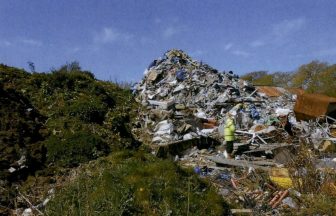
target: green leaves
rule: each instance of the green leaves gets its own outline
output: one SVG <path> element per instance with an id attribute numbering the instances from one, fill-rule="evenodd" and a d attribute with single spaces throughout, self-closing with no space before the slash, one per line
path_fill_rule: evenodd
<path id="1" fill-rule="evenodd" d="M 257 71 L 246 74 L 240 78 L 251 82 L 255 85 L 267 86 L 288 87 L 300 88 L 304 89 L 307 93 L 317 93 L 324 94 L 329 96 L 336 97 L 336 65 L 330 65 L 326 62 L 322 62 L 315 60 L 307 64 L 302 65 L 295 71 L 291 73 L 289 72 L 281 72 L 269 73 L 266 71 Z"/>
<path id="2" fill-rule="evenodd" d="M 45 145 L 47 149 L 47 158 L 48 162 L 52 162 L 58 165 L 68 167 L 72 167 L 88 161 L 99 157 L 105 155 L 110 151 L 109 147 L 100 137 L 84 131 L 81 131 L 74 134 L 68 134 L 61 138 L 54 136 L 49 137 L 45 142 Z"/>
<path id="3" fill-rule="evenodd" d="M 171 161 L 159 159 L 152 155 L 141 151 L 123 151 L 114 153 L 105 158 L 100 159 L 83 167 L 82 174 L 66 187 L 57 193 L 55 197 L 48 205 L 46 211 L 47 215 L 78 215 L 82 214 L 89 215 L 188 215 L 226 215 L 228 208 L 227 204 L 223 200 L 209 184 L 201 180 L 190 170 L 185 170 L 180 168 Z"/>
<path id="4" fill-rule="evenodd" d="M 107 105 L 101 101 L 99 97 L 89 97 L 85 95 L 81 97 L 74 101 L 66 108 L 69 115 L 78 117 L 83 121 L 89 123 L 96 123 L 100 124 L 104 121 L 105 117 L 106 112 L 107 113 L 108 109 Z"/>

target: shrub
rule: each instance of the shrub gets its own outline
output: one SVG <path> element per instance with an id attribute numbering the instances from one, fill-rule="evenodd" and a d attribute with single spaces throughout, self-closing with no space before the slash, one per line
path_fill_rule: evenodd
<path id="1" fill-rule="evenodd" d="M 95 80 L 94 74 L 88 71 L 82 71 L 80 66 L 78 62 L 71 62 L 73 63 L 68 63 L 62 66 L 57 70 L 53 70 L 51 76 L 51 83 L 57 88 L 65 88 L 70 90 L 74 90 L 77 86 L 82 88 L 86 87 Z"/>
<path id="2" fill-rule="evenodd" d="M 47 160 L 61 166 L 72 167 L 78 165 L 79 163 L 86 162 L 90 160 L 98 158 L 100 156 L 107 154 L 109 151 L 109 147 L 101 138 L 97 136 L 83 131 L 84 132 L 78 132 L 74 134 L 68 134 L 62 139 L 58 137 L 54 136 L 49 137 L 45 142 L 47 150 Z"/>
<path id="3" fill-rule="evenodd" d="M 47 215 L 158 215 L 224 215 L 228 209 L 227 205 L 223 200 L 209 184 L 199 179 L 192 171 L 181 169 L 171 161 L 158 159 L 148 153 L 123 151 L 115 153 L 86 166 L 79 177 L 74 181 L 57 193 L 55 197 L 48 205 L 46 211 Z"/>
<path id="4" fill-rule="evenodd" d="M 103 122 L 106 114 L 108 110 L 108 107 L 100 100 L 99 99 L 101 98 L 94 97 L 90 98 L 84 96 L 74 101 L 67 109 L 70 116 L 74 116 L 78 117 L 83 121 L 89 123 L 99 123 L 99 124 Z"/>

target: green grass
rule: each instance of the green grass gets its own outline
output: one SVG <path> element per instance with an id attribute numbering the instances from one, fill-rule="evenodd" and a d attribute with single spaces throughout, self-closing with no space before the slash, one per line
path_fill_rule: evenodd
<path id="1" fill-rule="evenodd" d="M 99 157 L 105 155 L 109 152 L 109 147 L 99 136 L 91 134 L 87 132 L 82 131 L 74 134 L 68 134 L 61 139 L 55 136 L 49 137 L 44 143 L 47 149 L 47 161 L 50 162 L 55 163 L 56 165 L 73 167 L 78 165 L 81 163 L 90 161 Z"/>
<path id="2" fill-rule="evenodd" d="M 56 193 L 55 197 L 47 207 L 46 212 L 47 215 L 226 215 L 228 207 L 224 201 L 208 183 L 201 180 L 190 170 L 183 170 L 170 161 L 158 159 L 147 153 L 142 152 L 122 151 L 96 161 L 85 167 L 81 175 L 74 181 Z"/>
<path id="3" fill-rule="evenodd" d="M 3 195 L 2 187 L 0 192 L 0 215 L 3 207 L 16 208 L 15 198 L 17 191 L 11 184 L 24 184 L 25 180 L 33 176 L 42 177 L 55 175 L 54 171 L 69 167 L 73 167 L 108 154 L 112 151 L 127 149 L 135 149 L 141 144 L 133 138 L 131 131 L 131 124 L 137 114 L 136 110 L 137 106 L 129 90 L 120 88 L 117 84 L 97 80 L 92 73 L 81 69 L 78 63 L 74 62 L 60 67 L 56 70 L 43 73 L 29 73 L 21 69 L 0 64 L 0 119 L 0 176 L 4 183 L 0 186 L 4 187 L 7 195 Z M 10 174 L 7 169 L 18 161 L 24 155 L 26 159 L 26 168 Z"/>

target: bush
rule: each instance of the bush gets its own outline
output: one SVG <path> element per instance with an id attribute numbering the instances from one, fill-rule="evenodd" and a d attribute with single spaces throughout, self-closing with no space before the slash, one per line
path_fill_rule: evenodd
<path id="1" fill-rule="evenodd" d="M 82 72 L 77 71 L 73 72 L 69 72 L 57 71 L 52 73 L 52 83 L 54 87 L 58 88 L 71 90 L 75 90 L 76 84 L 79 83 L 81 84 L 81 87 L 85 87 L 85 85 L 83 85 L 83 82 L 88 82 L 92 81 L 92 78 L 86 74 Z"/>
<path id="2" fill-rule="evenodd" d="M 47 158 L 48 162 L 53 162 L 58 165 L 67 167 L 71 167 L 76 166 L 80 163 L 89 161 L 90 160 L 98 158 L 98 157 L 106 154 L 109 152 L 109 148 L 107 144 L 103 142 L 101 138 L 95 135 L 85 132 L 78 132 L 74 134 L 68 134 L 62 139 L 55 136 L 51 136 L 45 141 L 45 145 L 47 149 Z"/>
<path id="3" fill-rule="evenodd" d="M 74 90 L 78 86 L 82 88 L 87 86 L 87 85 L 95 80 L 95 78 L 94 74 L 88 71 L 82 71 L 80 66 L 78 62 L 71 62 L 73 63 L 68 63 L 62 66 L 57 70 L 52 71 L 51 78 L 51 83 L 57 88 L 65 88 L 70 90 Z"/>
<path id="4" fill-rule="evenodd" d="M 106 114 L 108 110 L 108 107 L 102 101 L 95 97 L 91 98 L 86 97 L 82 97 L 73 102 L 67 109 L 70 116 L 74 116 L 78 117 L 83 121 L 89 123 L 97 123 L 101 124 L 104 120 Z"/>
<path id="5" fill-rule="evenodd" d="M 224 215 L 228 209 L 226 204 L 223 200 L 209 184 L 198 179 L 196 175 L 190 170 L 183 170 L 171 161 L 158 159 L 148 153 L 123 151 L 125 152 L 117 152 L 105 158 L 86 166 L 79 177 L 74 181 L 57 193 L 55 197 L 48 205 L 46 211 L 47 215 L 152 215 Z"/>

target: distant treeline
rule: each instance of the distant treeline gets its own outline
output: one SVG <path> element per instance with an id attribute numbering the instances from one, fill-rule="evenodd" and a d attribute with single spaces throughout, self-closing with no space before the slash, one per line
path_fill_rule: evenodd
<path id="1" fill-rule="evenodd" d="M 288 87 L 301 88 L 310 93 L 316 93 L 327 94 L 325 95 L 336 97 L 336 64 L 331 65 L 328 63 L 315 60 L 307 64 L 300 66 L 296 71 L 290 72 L 277 72 L 271 73 L 267 71 L 256 71 L 248 73 L 241 77 L 243 79 L 251 82 L 255 85 L 275 86 L 282 87 Z"/>

